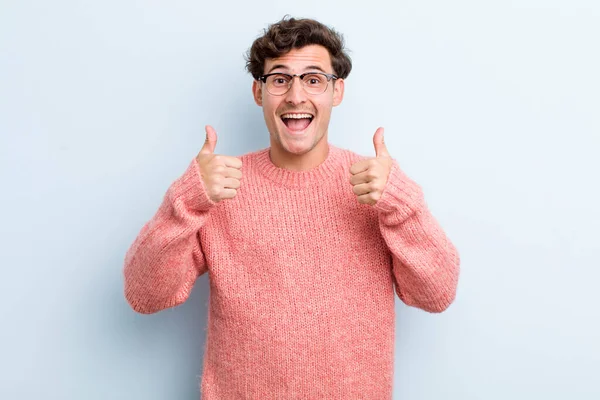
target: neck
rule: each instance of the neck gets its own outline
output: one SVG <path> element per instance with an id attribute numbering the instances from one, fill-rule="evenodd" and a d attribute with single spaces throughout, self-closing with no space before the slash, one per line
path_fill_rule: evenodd
<path id="1" fill-rule="evenodd" d="M 277 167 L 293 171 L 305 171 L 313 169 L 323 163 L 327 158 L 329 150 L 329 146 L 327 140 L 327 136 L 324 136 L 315 146 L 314 148 L 303 154 L 295 154 L 285 150 L 278 142 L 275 146 L 272 142 L 269 154 L 271 161 Z"/>

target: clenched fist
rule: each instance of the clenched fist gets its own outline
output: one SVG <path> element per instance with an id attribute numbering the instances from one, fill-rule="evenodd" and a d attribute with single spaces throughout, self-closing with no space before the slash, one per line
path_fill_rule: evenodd
<path id="1" fill-rule="evenodd" d="M 229 156 L 213 154 L 217 143 L 217 135 L 215 129 L 208 125 L 206 127 L 206 139 L 202 148 L 196 158 L 200 168 L 202 180 L 205 186 L 208 195 L 212 201 L 216 203 L 224 199 L 230 199 L 236 196 L 237 190 L 240 186 L 242 162 L 240 158 Z"/>
<path id="2" fill-rule="evenodd" d="M 369 158 L 358 162 L 352 165 L 350 169 L 351 176 L 350 181 L 353 187 L 353 192 L 357 197 L 359 203 L 364 204 L 375 205 L 381 197 L 391 171 L 393 160 L 389 154 L 383 140 L 383 128 L 378 128 L 374 135 L 373 140 L 376 156 L 375 158 Z"/>

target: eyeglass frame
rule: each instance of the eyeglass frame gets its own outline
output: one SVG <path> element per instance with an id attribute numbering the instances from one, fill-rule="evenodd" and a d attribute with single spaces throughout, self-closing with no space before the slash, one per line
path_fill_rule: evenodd
<path id="1" fill-rule="evenodd" d="M 266 80 L 269 76 L 278 75 L 284 75 L 290 77 L 290 81 L 287 89 L 284 93 L 278 94 L 273 94 L 267 90 L 268 93 L 274 96 L 281 96 L 287 94 L 291 88 L 295 77 L 299 78 L 301 82 L 303 82 L 303 77 L 307 75 L 312 75 L 317 74 L 325 76 L 327 80 L 327 85 L 324 91 L 320 93 L 313 95 L 319 95 L 325 93 L 327 90 L 329 82 L 333 79 L 334 81 L 340 78 L 334 74 L 330 74 L 323 72 L 306 72 L 302 74 L 291 74 L 280 72 L 275 72 L 267 74 L 261 76 L 256 79 L 266 84 Z M 302 87 L 305 92 L 312 95 L 314 93 L 309 93 L 306 89 L 304 85 L 302 84 Z"/>

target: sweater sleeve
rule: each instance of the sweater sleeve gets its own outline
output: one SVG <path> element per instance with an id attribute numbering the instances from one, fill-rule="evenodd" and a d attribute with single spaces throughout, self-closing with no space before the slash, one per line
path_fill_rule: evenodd
<path id="1" fill-rule="evenodd" d="M 394 160 L 389 177 L 381 197 L 374 206 L 378 212 L 380 231 L 391 253 L 393 274 L 397 296 L 406 304 L 430 312 L 443 312 L 455 299 L 459 273 L 460 258 L 457 250 L 428 209 L 421 188 L 400 169 L 398 163 Z"/>
<path id="2" fill-rule="evenodd" d="M 159 208 L 155 214 L 142 228 L 137 237 L 126 253 L 123 272 L 125 297 L 132 308 L 139 313 L 149 314 L 183 303 L 188 297 L 197 278 L 207 271 L 207 264 L 199 240 L 199 230 L 207 219 L 209 211 L 215 204 L 208 196 L 202 181 L 198 164 L 195 158 L 181 177 L 170 185 Z"/>

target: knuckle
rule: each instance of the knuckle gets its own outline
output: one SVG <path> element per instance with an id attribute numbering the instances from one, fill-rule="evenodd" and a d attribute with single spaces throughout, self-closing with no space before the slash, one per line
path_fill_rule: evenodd
<path id="1" fill-rule="evenodd" d="M 210 187 L 210 193 L 212 193 L 214 195 L 218 195 L 220 193 L 221 189 L 219 185 L 215 183 L 213 183 Z"/>

